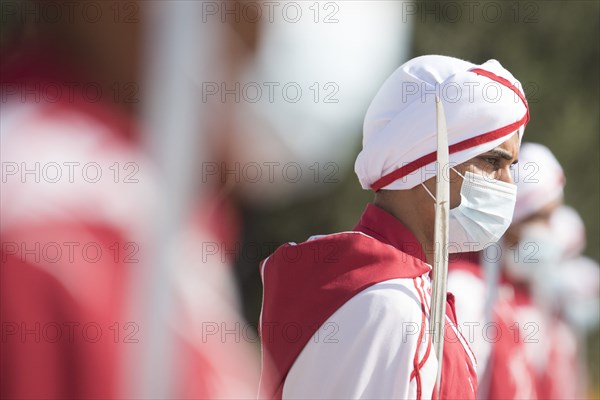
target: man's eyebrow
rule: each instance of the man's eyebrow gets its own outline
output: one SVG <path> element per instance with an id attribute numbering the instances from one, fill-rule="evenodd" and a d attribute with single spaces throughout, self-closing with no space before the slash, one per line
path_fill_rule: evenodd
<path id="1" fill-rule="evenodd" d="M 488 154 L 500 157 L 506 160 L 511 161 L 513 160 L 513 156 L 510 152 L 500 148 L 496 148 L 489 151 Z"/>

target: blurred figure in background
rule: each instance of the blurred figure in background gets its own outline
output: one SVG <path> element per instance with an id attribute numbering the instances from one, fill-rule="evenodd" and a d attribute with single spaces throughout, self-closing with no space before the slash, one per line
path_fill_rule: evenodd
<path id="1" fill-rule="evenodd" d="M 555 269 L 546 278 L 534 277 L 534 295 L 537 303 L 548 312 L 549 334 L 552 340 L 545 373 L 540 381 L 540 392 L 545 394 L 548 398 L 562 399 L 585 398 L 590 389 L 586 364 L 587 360 L 586 347 L 588 333 L 597 327 L 600 317 L 600 269 L 598 263 L 581 254 L 586 246 L 585 226 L 578 213 L 570 206 L 561 206 L 554 211 L 549 219 L 553 240 L 557 243 L 561 243 L 561 252 Z"/>
<path id="2" fill-rule="evenodd" d="M 2 310 L 1 393 L 3 398 L 112 398 L 129 397 L 139 351 L 148 332 L 129 302 L 139 277 L 149 265 L 148 249 L 165 244 L 153 243 L 148 233 L 156 209 L 157 187 L 156 166 L 142 146 L 143 126 L 138 117 L 139 105 L 146 101 L 141 80 L 144 65 L 141 61 L 146 6 L 144 2 L 52 2 L 60 17 L 51 19 L 46 1 L 3 4 L 4 16 L 13 15 L 22 35 L 3 45 L 1 72 L 2 112 L 0 116 L 2 147 L 2 275 L 0 293 Z M 256 392 L 258 366 L 251 340 L 223 340 L 223 329 L 238 337 L 248 327 L 238 313 L 238 299 L 228 263 L 223 256 L 206 259 L 200 250 L 203 244 L 232 240 L 236 229 L 213 225 L 215 213 L 220 214 L 224 208 L 211 207 L 210 215 L 200 215 L 179 234 L 170 276 L 176 305 L 167 323 L 174 352 L 172 393 L 172 397 L 191 398 L 253 397 Z"/>
<path id="3" fill-rule="evenodd" d="M 598 325 L 598 298 L 600 281 L 598 264 L 581 254 L 585 247 L 585 226 L 575 210 L 567 206 L 550 207 L 550 215 L 545 213 L 545 207 L 524 217 L 524 221 L 519 225 L 521 234 L 519 242 L 508 250 L 509 259 L 504 260 L 508 281 L 513 285 L 519 306 L 520 326 L 527 338 L 526 343 L 528 357 L 536 369 L 540 398 L 563 399 L 582 398 L 587 395 L 588 385 L 584 351 L 587 333 Z M 548 188 L 551 184 L 546 181 L 535 190 L 543 197 L 551 198 Z M 545 160 L 543 156 L 534 159 Z"/>
<path id="4" fill-rule="evenodd" d="M 552 284 L 548 285 L 552 294 L 556 314 L 576 332 L 578 339 L 579 351 L 583 358 L 586 335 L 598 326 L 600 319 L 600 304 L 598 300 L 600 293 L 600 268 L 597 262 L 583 255 L 587 240 L 584 223 L 576 210 L 569 206 L 561 206 L 551 216 L 550 224 L 555 238 L 564 244 L 560 261 L 552 280 Z"/>
<path id="5" fill-rule="evenodd" d="M 479 382 L 477 399 L 537 399 L 536 378 L 532 365 L 527 358 L 524 340 L 515 323 L 518 319 L 517 308 L 512 292 L 498 282 L 492 273 L 498 271 L 499 266 L 494 264 L 503 252 L 495 243 L 480 251 L 450 255 L 448 270 L 448 290 L 455 294 L 457 314 L 460 315 L 459 326 L 474 352 L 477 360 L 477 374 Z M 527 145 L 523 143 L 519 156 L 519 166 L 522 162 L 523 154 Z M 517 198 L 521 194 L 517 189 Z"/>
<path id="6" fill-rule="evenodd" d="M 157 247 L 149 234 L 159 212 L 156 199 L 165 189 L 159 178 L 157 160 L 142 146 L 148 135 L 140 105 L 147 103 L 148 89 L 140 81 L 152 58 L 157 56 L 158 42 L 143 42 L 156 27 L 147 25 L 148 2 L 70 2 L 16 1 L 3 4 L 2 90 L 3 209 L 2 213 L 3 271 L 15 271 L 8 265 L 25 261 L 36 271 L 56 278 L 47 290 L 72 301 L 78 316 L 69 320 L 96 322 L 102 329 L 101 340 L 73 353 L 92 383 L 73 378 L 53 392 L 42 384 L 34 386 L 27 370 L 16 370 L 20 352 L 32 347 L 30 336 L 21 344 L 21 329 L 9 322 L 2 352 L 3 372 L 10 375 L 2 389 L 9 396 L 90 397 L 130 396 L 126 380 L 138 366 L 136 355 L 126 354 L 144 342 L 144 329 L 128 301 L 139 284 L 138 274 L 150 268 L 149 251 Z M 258 298 L 260 291 L 247 290 L 245 281 L 255 277 L 258 258 L 240 256 L 239 235 L 244 232 L 238 207 L 241 203 L 250 217 L 283 199 L 316 196 L 350 169 L 354 142 L 347 137 L 360 122 L 360 117 L 377 85 L 408 53 L 410 24 L 398 22 L 402 12 L 401 3 L 347 3 L 341 11 L 338 4 L 302 7 L 302 20 L 289 19 L 280 5 L 270 9 L 268 3 L 204 2 L 198 20 L 219 26 L 204 44 L 212 46 L 210 54 L 170 72 L 190 79 L 200 95 L 206 146 L 198 151 L 199 165 L 189 186 L 202 185 L 202 197 L 194 199 L 189 223 L 176 238 L 178 261 L 173 261 L 172 291 L 177 297 L 171 330 L 178 341 L 174 397 L 254 397 L 258 368 L 251 346 L 257 342 L 254 328 L 239 318 L 237 294 L 230 275 L 233 261 L 239 262 L 245 297 Z M 33 305 L 63 308 L 66 301 L 50 302 L 41 294 L 28 296 Z M 259 183 L 245 177 L 246 166 L 261 165 Z M 26 288 L 32 286 L 21 278 L 8 277 L 4 281 L 12 287 Z M 206 59 L 217 60 L 208 74 L 201 74 L 196 66 Z M 289 165 L 300 166 L 301 183 L 286 174 Z M 257 101 L 244 95 L 247 84 L 262 91 Z M 57 359 L 50 359 L 40 371 L 60 370 Z M 287 98 L 287 86 L 302 90 L 301 98 Z M 64 256 L 60 257 L 51 252 L 55 241 Z M 71 249 L 80 255 L 77 260 L 67 258 Z M 50 351 L 59 345 L 42 340 Z M 22 365 L 41 362 L 36 356 Z M 14 295 L 2 288 L 3 299 Z M 42 255 L 35 259 L 36 242 Z M 333 156 L 329 149 L 335 144 L 338 149 Z M 104 255 L 96 261 L 93 250 Z M 356 31 L 357 24 L 371 29 Z M 276 163 L 275 175 L 268 168 Z M 73 315 L 69 305 L 64 312 Z"/>
<path id="7" fill-rule="evenodd" d="M 548 384 L 539 384 L 550 367 L 549 356 L 552 346 L 569 347 L 568 343 L 556 343 L 552 333 L 550 318 L 551 307 L 548 301 L 541 301 L 539 288 L 551 280 L 557 265 L 564 244 L 554 239 L 550 226 L 550 216 L 563 203 L 563 191 L 565 180 L 562 168 L 550 150 L 542 145 L 534 143 L 524 143 L 515 179 L 518 186 L 517 199 L 513 223 L 501 241 L 502 251 L 500 260 L 507 291 L 513 293 L 516 309 L 516 328 L 525 345 L 525 352 L 529 364 L 534 370 L 539 398 L 548 398 Z"/>
<path id="8" fill-rule="evenodd" d="M 100 28 L 84 22 L 78 13 L 76 21 L 50 21 L 41 14 L 42 2 L 11 3 L 15 8 L 30 7 L 39 12 L 22 21 L 21 37 L 3 47 L 1 132 L 2 138 L 2 292 L 3 326 L 17 326 L 2 342 L 2 395 L 10 398 L 45 397 L 114 397 L 118 392 L 118 368 L 122 351 L 141 339 L 135 318 L 123 315 L 132 265 L 141 261 L 140 246 L 145 246 L 142 235 L 152 204 L 152 167 L 139 149 L 134 117 L 129 116 L 138 97 L 113 99 L 112 82 L 135 84 L 137 25 L 122 25 L 130 30 L 118 47 L 111 36 L 101 41 Z M 16 273 L 22 264 L 44 278 L 47 288 L 37 291 L 29 275 Z M 27 301 L 6 301 L 14 289 Z M 64 294 L 60 297 L 52 297 L 52 282 Z M 28 365 L 38 365 L 43 372 L 35 377 Z M 39 307 L 58 310 L 54 313 L 34 313 Z M 56 347 L 64 350 L 55 357 L 43 357 L 44 353 L 53 354 Z M 56 320 L 67 309 L 71 317 Z M 58 300 L 62 297 L 69 299 L 73 306 Z"/>
<path id="9" fill-rule="evenodd" d="M 565 180 L 561 166 L 549 149 L 540 144 L 526 143 L 522 148 L 517 178 L 518 192 L 514 221 L 501 242 L 502 252 L 501 262 L 505 281 L 512 290 L 516 304 L 518 328 L 523 339 L 528 360 L 535 372 L 537 389 L 539 398 L 558 399 L 569 399 L 586 397 L 586 373 L 581 357 L 582 335 L 597 322 L 597 307 L 585 307 L 598 297 L 598 270 L 594 263 L 576 261 L 585 247 L 585 231 L 583 223 L 574 210 L 562 205 Z M 580 310 L 583 317 L 578 324 L 568 316 L 576 310 Z"/>
<path id="10" fill-rule="evenodd" d="M 586 372 L 583 354 L 585 333 L 598 325 L 599 270 L 596 263 L 581 254 L 585 247 L 585 226 L 573 208 L 562 205 L 565 180 L 561 166 L 548 148 L 537 143 L 523 143 L 514 179 L 518 187 L 513 222 L 499 243 L 500 247 L 491 247 L 481 252 L 452 257 L 449 266 L 448 288 L 457 294 L 457 309 L 465 316 L 461 320 L 463 331 L 472 333 L 474 340 L 472 344 L 478 360 L 478 375 L 481 382 L 478 398 L 512 398 L 569 399 L 586 397 Z M 494 280 L 493 274 L 500 271 L 500 280 Z M 486 328 L 489 323 L 494 329 Z"/>

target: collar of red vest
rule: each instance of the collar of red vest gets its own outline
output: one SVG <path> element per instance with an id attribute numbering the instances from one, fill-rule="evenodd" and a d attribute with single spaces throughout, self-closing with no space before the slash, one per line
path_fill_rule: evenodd
<path id="1" fill-rule="evenodd" d="M 380 241 L 390 245 L 420 260 L 425 263 L 427 262 L 422 246 L 412 232 L 406 227 L 395 217 L 381 208 L 373 204 L 368 204 L 365 209 L 358 223 L 353 230 L 362 232 Z"/>

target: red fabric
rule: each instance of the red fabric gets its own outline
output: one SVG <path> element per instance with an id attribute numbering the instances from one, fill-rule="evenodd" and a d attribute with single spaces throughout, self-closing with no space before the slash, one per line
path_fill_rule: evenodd
<path id="1" fill-rule="evenodd" d="M 28 385 L 16 385 L 11 388 L 11 398 L 29 398 L 31 382 L 56 380 L 60 382 L 62 374 L 68 377 L 69 390 L 76 390 L 76 398 L 111 398 L 117 395 L 117 373 L 122 352 L 135 344 L 127 343 L 124 337 L 133 331 L 125 329 L 127 323 L 137 324 L 137 321 L 124 320 L 121 311 L 125 298 L 124 285 L 129 275 L 127 265 L 122 263 L 123 255 L 115 262 L 115 244 L 122 246 L 125 242 L 120 234 L 106 226 L 76 223 L 55 220 L 3 234 L 3 257 L 11 261 L 3 266 L 2 296 L 10 296 L 13 289 L 26 296 L 28 305 L 22 306 L 23 299 L 16 299 L 2 304 L 8 309 L 7 314 L 17 313 L 16 322 L 29 321 L 32 327 L 39 321 L 42 334 L 46 325 L 50 327 L 54 324 L 60 325 L 61 339 L 56 344 L 43 338 L 39 344 L 32 341 L 3 343 L 9 350 L 1 356 L 7 365 L 19 365 L 24 359 L 33 364 L 47 364 L 46 371 L 36 375 L 27 369 L 18 370 L 13 377 L 16 382 L 29 382 Z M 54 263 L 48 262 L 55 254 L 39 251 L 29 254 L 18 251 L 15 255 L 13 243 L 28 249 L 35 249 L 37 243 L 42 247 L 51 242 L 62 248 L 62 256 Z M 30 350 L 38 346 L 55 350 L 60 343 L 64 357 L 51 359 Z M 29 265 L 34 272 L 28 274 L 14 273 L 18 264 Z M 43 391 L 50 390 L 42 384 L 38 389 L 42 398 L 56 397 Z M 71 255 L 63 244 L 76 243 Z M 89 252 L 82 251 L 83 245 L 94 244 Z M 73 338 L 69 339 L 69 326 L 64 323 L 72 324 Z M 60 318 L 64 313 L 70 315 L 68 320 Z M 61 301 L 61 296 L 70 298 L 70 302 Z M 97 260 L 84 259 L 86 255 L 94 258 L 98 255 Z M 139 332 L 131 337 L 140 340 Z M 46 335 L 51 337 L 53 330 Z"/>
<path id="2" fill-rule="evenodd" d="M 376 206 L 369 204 L 355 230 L 375 236 L 376 240 L 356 232 L 331 235 L 296 245 L 288 244 L 280 247 L 262 264 L 264 288 L 262 313 L 260 330 L 263 349 L 263 361 L 260 394 L 268 398 L 281 399 L 285 379 L 293 363 L 313 334 L 334 312 L 352 297 L 370 286 L 386 280 L 398 278 L 416 278 L 428 273 L 431 268 L 420 259 L 423 252 L 415 237 L 395 218 Z M 467 377 L 463 371 L 465 362 L 469 364 L 467 353 L 460 341 L 445 345 L 444 357 L 445 361 L 442 394 L 445 398 L 474 398 L 474 394 L 470 392 L 469 377 L 476 386 L 476 372 L 471 369 Z M 453 318 L 453 303 L 448 306 L 449 316 Z M 294 337 L 290 338 L 290 326 L 294 326 Z M 286 337 L 286 326 L 289 330 Z"/>
<path id="3" fill-rule="evenodd" d="M 69 343 L 68 331 L 57 338 L 55 326 L 63 328 L 69 323 L 78 320 L 80 312 L 75 301 L 56 279 L 15 257 L 2 252 L 2 267 L 0 271 L 0 316 L 2 331 L 2 339 L 0 350 L 0 398 L 80 398 L 82 392 L 78 384 L 81 371 L 81 339 Z"/>
<path id="4" fill-rule="evenodd" d="M 515 322 L 511 316 L 514 315 L 514 308 L 507 304 L 503 306 L 496 306 L 493 315 L 494 321 L 501 336 L 497 342 L 493 343 L 487 368 L 488 372 L 489 386 L 489 391 L 486 398 L 493 399 L 519 399 L 520 388 L 519 383 L 515 381 L 513 372 L 510 368 L 517 363 L 521 365 L 521 372 L 528 376 L 521 376 L 522 380 L 530 382 L 532 385 L 531 389 L 535 394 L 535 381 L 533 369 L 526 360 L 524 352 L 523 336 L 516 329 Z"/>
<path id="5" fill-rule="evenodd" d="M 528 104 L 524 95 L 514 84 L 506 79 L 491 72 L 480 68 L 475 68 L 470 71 L 479 75 L 485 76 L 509 88 L 516 94 L 517 94 L 526 107 L 528 108 Z"/>
<path id="6" fill-rule="evenodd" d="M 56 113 L 82 114 L 93 119 L 106 128 L 120 140 L 136 145 L 140 142 L 139 129 L 136 121 L 124 112 L 115 102 L 115 88 L 100 87 L 100 83 L 92 78 L 86 76 L 73 65 L 58 62 L 56 51 L 35 46 L 18 52 L 19 56 L 9 61 L 0 64 L 0 83 L 3 103 L 44 103 L 47 115 L 52 118 L 56 118 Z M 138 101 L 138 92 L 133 92 L 137 87 L 128 87 L 128 91 L 117 98 L 118 102 L 123 102 L 125 98 Z M 123 85 L 128 83 L 116 82 L 116 85 Z M 129 84 L 135 85 L 134 81 Z M 119 89 L 124 92 L 124 88 Z"/>
<path id="7" fill-rule="evenodd" d="M 440 399 L 475 399 L 477 391 L 477 373 L 474 365 L 469 360 L 469 353 L 474 360 L 476 358 L 469 347 L 465 348 L 461 342 L 468 343 L 460 332 L 455 331 L 446 321 L 444 332 L 444 345 L 441 384 Z M 455 308 L 455 299 L 453 294 L 448 293 L 446 314 L 455 326 L 457 325 L 457 318 Z M 437 390 L 434 390 L 432 398 L 437 400 Z M 461 363 L 467 364 L 468 372 L 466 372 Z"/>
<path id="8" fill-rule="evenodd" d="M 585 394 L 584 385 L 586 372 L 582 366 L 578 358 L 578 346 L 576 335 L 565 323 L 555 317 L 551 319 L 546 340 L 550 341 L 547 366 L 537 378 L 537 386 L 538 398 L 543 399 L 567 399 L 586 398 Z"/>
<path id="9" fill-rule="evenodd" d="M 99 247 L 103 256 L 95 263 L 82 259 L 81 245 L 71 261 L 66 255 L 55 265 L 44 265 L 42 257 L 40 266 L 35 261 L 35 255 L 3 254 L 2 276 L 0 294 L 3 330 L 0 378 L 2 382 L 2 398 L 77 398 L 81 399 L 100 398 L 119 398 L 119 373 L 124 356 L 135 350 L 144 339 L 145 330 L 138 319 L 125 316 L 127 296 L 126 291 L 132 265 L 121 262 L 127 258 L 137 259 L 138 255 L 123 250 L 115 263 L 115 244 L 119 245 L 122 251 L 125 240 L 112 230 L 106 227 L 81 224 L 60 224 L 56 221 L 51 224 L 32 227 L 3 237 L 4 249 L 12 250 L 10 243 L 24 244 L 25 248 L 34 249 L 35 243 L 68 242 L 93 243 Z M 217 346 L 200 348 L 180 336 L 175 336 L 173 347 L 177 358 L 176 366 L 179 373 L 174 385 L 177 397 L 194 399 L 215 397 L 222 389 L 217 383 L 224 372 L 231 375 L 236 367 L 233 361 L 239 358 L 235 347 L 228 341 Z M 83 328 L 88 323 L 101 328 L 101 334 L 96 342 L 85 338 Z M 215 357 L 231 359 L 231 368 L 222 372 L 210 361 L 208 351 Z M 61 280 L 74 281 L 88 295 L 84 298 L 69 292 Z M 21 324 L 32 331 L 39 323 L 40 342 L 31 334 L 21 341 Z M 52 342 L 55 324 L 62 328 L 60 340 Z M 69 324 L 75 324 L 73 340 L 69 340 Z M 95 328 L 90 325 L 88 336 L 95 336 Z M 246 377 L 241 370 L 236 376 Z"/>

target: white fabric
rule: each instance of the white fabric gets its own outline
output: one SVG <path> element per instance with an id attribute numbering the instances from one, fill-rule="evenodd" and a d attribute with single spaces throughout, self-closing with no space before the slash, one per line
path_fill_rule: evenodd
<path id="1" fill-rule="evenodd" d="M 568 322 L 576 329 L 583 332 L 597 328 L 600 323 L 600 269 L 597 261 L 584 256 L 580 256 L 570 260 L 565 261 L 560 267 L 555 275 L 549 277 L 552 281 L 556 296 L 559 304 Z"/>
<path id="2" fill-rule="evenodd" d="M 540 144 L 534 143 L 523 143 L 520 150 L 518 168 L 515 175 L 515 182 L 517 185 L 517 201 L 515 207 L 513 222 L 518 222 L 534 214 L 545 206 L 557 200 L 562 199 L 565 180 L 562 168 L 550 150 L 546 147 Z"/>
<path id="3" fill-rule="evenodd" d="M 387 79 L 374 98 L 366 114 L 363 129 L 363 149 L 355 162 L 355 171 L 364 189 L 370 189 L 372 184 L 382 177 L 411 162 L 436 151 L 436 119 L 435 96 L 440 96 L 445 110 L 450 146 L 509 125 L 523 119 L 527 112 L 527 107 L 513 90 L 489 78 L 470 71 L 475 68 L 480 68 L 506 79 L 523 93 L 521 83 L 495 59 L 479 65 L 447 56 L 429 55 L 415 58 L 402 65 Z M 400 190 L 412 188 L 435 175 L 433 162 L 388 185 L 382 189 Z M 506 136 L 450 154 L 450 164 L 459 164 L 496 147 L 515 133 L 509 131 Z M 518 132 L 521 139 L 524 129 L 522 125 Z"/>
<path id="4" fill-rule="evenodd" d="M 490 244 L 497 242 L 506 231 L 511 223 L 516 197 L 516 185 L 496 180 L 486 179 L 481 175 L 466 171 L 461 185 L 461 204 L 449 211 L 449 237 L 450 241 L 449 252 L 456 253 L 482 250 Z M 471 246 L 468 250 L 463 247 L 466 243 Z"/>
<path id="5" fill-rule="evenodd" d="M 14 101 L 3 104 L 0 119 L 1 156 L 3 165 L 3 174 L 0 193 L 2 208 L 2 220 L 0 226 L 3 231 L 21 227 L 26 223 L 38 223 L 54 219 L 69 220 L 82 220 L 92 223 L 109 223 L 136 238 L 144 237 L 148 224 L 148 215 L 152 214 L 155 192 L 159 190 L 154 177 L 155 169 L 146 157 L 115 139 L 115 134 L 110 127 L 87 115 L 68 108 L 58 108 L 54 103 L 38 102 L 23 103 Z"/>
<path id="6" fill-rule="evenodd" d="M 455 306 L 456 312 L 459 317 L 458 326 L 466 339 L 475 355 L 477 362 L 477 369 L 478 379 L 481 383 L 488 363 L 489 354 L 491 349 L 490 342 L 485 340 L 484 331 L 485 318 L 484 311 L 484 301 L 486 294 L 486 289 L 484 280 L 466 271 L 457 270 L 459 271 L 449 271 L 447 281 L 447 285 L 448 291 L 455 294 Z M 478 298 L 478 302 L 473 300 Z"/>
<path id="7" fill-rule="evenodd" d="M 545 302 L 550 302 L 554 300 L 555 295 L 551 289 L 549 277 L 555 275 L 556 268 L 561 260 L 563 252 L 563 243 L 557 239 L 553 232 L 548 225 L 537 222 L 528 222 L 521 229 L 519 242 L 513 246 L 508 246 L 503 242 L 503 251 L 500 258 L 505 271 L 512 281 L 524 283 L 528 283 L 540 288 L 545 288 L 546 297 Z"/>
<path id="8" fill-rule="evenodd" d="M 410 379 L 415 352 L 417 348 L 422 312 L 418 294 L 411 279 L 392 279 L 372 286 L 359 293 L 337 310 L 321 327 L 304 348 L 289 371 L 283 390 L 283 399 L 348 399 L 352 398 L 405 399 L 416 398 L 416 379 Z M 423 397 L 428 398 L 432 393 L 436 378 L 437 360 L 432 351 L 420 371 Z M 424 357 L 428 342 L 424 341 L 419 348 L 419 361 Z M 424 275 L 426 294 L 430 284 L 429 279 Z"/>
<path id="9" fill-rule="evenodd" d="M 586 235 L 584 222 L 576 210 L 570 206 L 562 205 L 553 211 L 550 220 L 550 224 L 553 234 L 558 242 L 563 243 L 563 259 L 570 259 L 575 257 L 582 253 L 586 246 Z"/>

